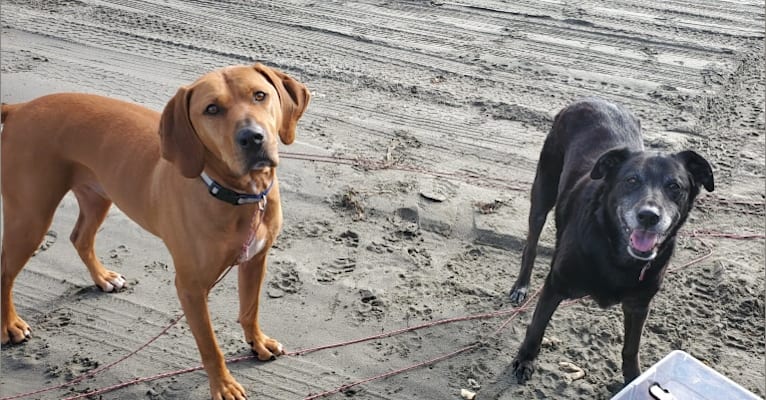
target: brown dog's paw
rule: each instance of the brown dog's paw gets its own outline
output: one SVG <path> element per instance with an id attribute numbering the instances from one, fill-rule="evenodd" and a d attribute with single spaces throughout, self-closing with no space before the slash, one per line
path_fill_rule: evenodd
<path id="1" fill-rule="evenodd" d="M 248 398 L 243 387 L 226 371 L 225 375 L 218 379 L 213 379 L 212 376 L 209 380 L 212 400 L 244 400 Z"/>
<path id="2" fill-rule="evenodd" d="M 23 343 L 31 337 L 31 329 L 27 323 L 16 315 L 7 325 L 3 325 L 2 330 L 1 341 L 2 345 Z"/>
<path id="3" fill-rule="evenodd" d="M 280 343 L 273 339 L 272 339 L 265 335 L 261 335 L 260 337 L 252 342 L 249 342 L 252 351 L 257 355 L 259 360 L 264 361 L 269 361 L 273 360 L 278 356 L 285 354 L 284 348 Z"/>
<path id="4" fill-rule="evenodd" d="M 526 361 L 521 361 L 517 359 L 514 359 L 513 364 L 513 375 L 516 379 L 519 384 L 523 384 L 530 379 L 535 370 L 534 361 L 530 360 Z"/>
<path id="5" fill-rule="evenodd" d="M 105 270 L 105 272 L 99 276 L 94 277 L 94 282 L 102 291 L 107 292 L 118 292 L 125 287 L 127 283 L 125 277 L 118 273 L 109 270 Z"/>

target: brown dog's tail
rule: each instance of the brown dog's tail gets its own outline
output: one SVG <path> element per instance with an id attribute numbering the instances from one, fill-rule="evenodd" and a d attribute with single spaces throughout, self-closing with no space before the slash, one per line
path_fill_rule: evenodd
<path id="1" fill-rule="evenodd" d="M 9 115 L 10 114 L 22 106 L 24 103 L 11 104 L 3 103 L 1 104 L 0 105 L 0 122 L 4 123 Z"/>

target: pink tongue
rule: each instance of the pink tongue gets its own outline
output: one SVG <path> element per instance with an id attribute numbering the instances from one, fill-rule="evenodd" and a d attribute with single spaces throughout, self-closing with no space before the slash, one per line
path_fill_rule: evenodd
<path id="1" fill-rule="evenodd" d="M 658 235 L 656 233 L 639 230 L 634 230 L 631 234 L 630 239 L 632 247 L 637 250 L 643 252 L 647 252 L 651 250 L 655 247 L 657 240 Z"/>

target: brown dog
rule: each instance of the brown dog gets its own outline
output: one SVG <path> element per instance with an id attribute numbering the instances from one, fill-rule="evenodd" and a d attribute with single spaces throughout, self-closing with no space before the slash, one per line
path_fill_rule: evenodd
<path id="1" fill-rule="evenodd" d="M 16 314 L 11 293 L 14 279 L 37 248 L 50 225 L 58 203 L 69 190 L 74 192 L 81 212 L 70 238 L 98 287 L 107 292 L 121 288 L 126 280 L 118 273 L 105 269 L 94 254 L 94 237 L 112 202 L 143 228 L 162 239 L 173 257 L 177 293 L 200 352 L 214 399 L 245 399 L 245 390 L 229 373 L 215 338 L 207 306 L 207 294 L 227 266 L 239 264 L 240 321 L 247 341 L 262 361 L 283 353 L 281 344 L 262 333 L 257 320 L 260 290 L 266 273 L 266 255 L 281 229 L 282 217 L 276 169 L 279 160 L 277 135 L 285 145 L 293 143 L 297 122 L 309 103 L 310 95 L 305 86 L 281 72 L 259 64 L 253 66 L 234 66 L 208 73 L 189 86 L 180 88 L 161 114 L 140 106 L 99 96 L 80 94 L 59 94 L 42 97 L 24 104 L 2 105 L 2 134 L 1 159 L 4 226 L 2 247 L 2 343 L 20 343 L 29 337 L 31 327 Z"/>

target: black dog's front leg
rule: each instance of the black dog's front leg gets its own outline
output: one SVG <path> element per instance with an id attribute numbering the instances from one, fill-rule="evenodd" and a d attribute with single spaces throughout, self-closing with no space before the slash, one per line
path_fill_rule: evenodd
<path id="1" fill-rule="evenodd" d="M 544 285 L 530 324 L 527 329 L 525 337 L 513 362 L 513 372 L 519 384 L 523 384 L 530 378 L 534 371 L 534 360 L 538 355 L 544 333 L 550 319 L 558 306 L 564 298 L 554 290 L 550 283 L 550 274 Z"/>
<path id="2" fill-rule="evenodd" d="M 648 304 L 644 304 L 624 301 L 622 305 L 624 316 L 624 343 L 622 353 L 622 368 L 625 386 L 638 376 L 641 372 L 639 364 L 639 348 L 642 331 L 647 318 L 649 309 Z"/>

